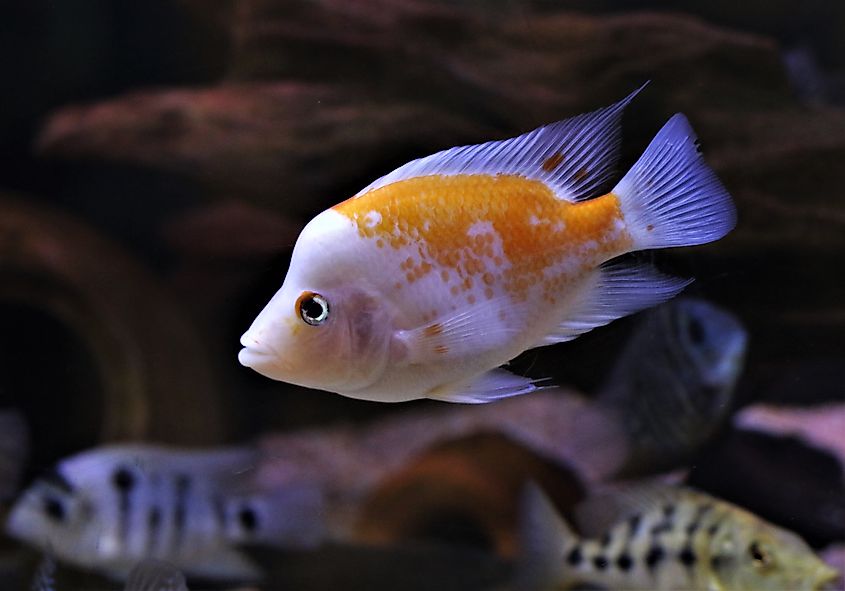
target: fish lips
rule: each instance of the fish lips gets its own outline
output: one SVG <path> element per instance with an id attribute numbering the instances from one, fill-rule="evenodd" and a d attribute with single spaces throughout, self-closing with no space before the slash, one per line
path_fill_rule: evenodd
<path id="1" fill-rule="evenodd" d="M 252 369 L 260 374 L 272 379 L 283 380 L 287 373 L 281 358 L 277 351 L 273 347 L 263 343 L 258 343 L 248 332 L 241 337 L 240 342 L 243 347 L 238 354 L 238 359 L 241 365 Z"/>

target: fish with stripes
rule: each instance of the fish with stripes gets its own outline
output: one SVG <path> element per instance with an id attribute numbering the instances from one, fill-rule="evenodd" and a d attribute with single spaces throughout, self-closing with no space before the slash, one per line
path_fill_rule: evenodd
<path id="1" fill-rule="evenodd" d="M 292 485 L 282 490 L 260 490 L 250 481 L 259 455 L 249 447 L 196 450 L 137 444 L 107 446 L 89 450 L 61 461 L 54 469 L 38 478 L 21 494 L 10 511 L 6 524 L 7 535 L 49 552 L 56 560 L 123 580 L 138 563 L 150 559 L 166 561 L 187 575 L 211 581 L 257 581 L 263 576 L 260 568 L 241 550 L 240 545 L 267 545 L 289 547 L 311 547 L 321 539 L 315 523 L 320 523 L 323 501 L 320 491 L 309 485 Z"/>
<path id="2" fill-rule="evenodd" d="M 532 484 L 527 487 L 522 500 L 522 554 L 515 587 L 524 590 L 569 590 L 587 586 L 630 591 L 816 591 L 835 588 L 839 573 L 822 562 L 800 536 L 765 521 L 744 509 L 691 489 L 653 484 L 636 485 L 625 490 L 593 495 L 575 509 L 575 520 L 582 535 L 576 534 L 538 487 Z"/>

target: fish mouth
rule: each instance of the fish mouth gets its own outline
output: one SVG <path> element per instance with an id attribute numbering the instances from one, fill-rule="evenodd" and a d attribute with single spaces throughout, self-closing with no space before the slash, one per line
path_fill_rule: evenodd
<path id="1" fill-rule="evenodd" d="M 265 342 L 260 342 L 248 332 L 241 337 L 240 342 L 243 347 L 238 354 L 238 360 L 241 365 L 272 379 L 283 380 L 287 374 L 287 366 L 283 358 L 273 346 Z"/>
<path id="2" fill-rule="evenodd" d="M 243 347 L 238 355 L 239 362 L 244 366 L 254 368 L 268 363 L 277 361 L 279 358 L 278 352 L 270 345 L 259 341 L 248 332 L 240 338 L 240 343 Z"/>

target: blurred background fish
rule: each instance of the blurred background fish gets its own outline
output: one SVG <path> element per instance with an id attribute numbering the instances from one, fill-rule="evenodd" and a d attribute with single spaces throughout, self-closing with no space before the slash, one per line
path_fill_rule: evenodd
<path id="1" fill-rule="evenodd" d="M 690 489 L 641 485 L 621 491 L 594 495 L 577 508 L 577 521 L 583 537 L 575 533 L 537 486 L 529 486 L 524 497 L 524 560 L 518 575 L 519 587 L 535 589 L 572 589 L 581 584 L 595 584 L 608 589 L 655 591 L 771 590 L 814 591 L 832 588 L 840 573 L 823 563 L 799 536 L 764 521 L 743 509 Z"/>
<path id="2" fill-rule="evenodd" d="M 139 562 L 148 558 L 165 559 L 186 573 L 211 580 L 259 580 L 261 570 L 235 547 L 239 544 L 276 544 L 310 546 L 315 540 L 300 535 L 299 521 L 320 522 L 313 514 L 320 511 L 323 499 L 311 489 L 288 488 L 281 492 L 250 491 L 248 479 L 257 459 L 253 450 L 244 448 L 197 451 L 139 445 L 106 447 L 87 451 L 60 462 L 54 471 L 36 480 L 21 496 L 10 512 L 6 528 L 9 535 L 50 552 L 58 560 L 104 573 L 121 580 Z"/>
<path id="3" fill-rule="evenodd" d="M 626 444 L 616 476 L 633 476 L 667 470 L 684 465 L 708 442 L 725 423 L 735 408 L 735 387 L 742 370 L 748 342 L 747 333 L 738 319 L 728 311 L 701 299 L 685 298 L 667 303 L 645 314 L 627 341 L 608 379 L 599 392 L 596 405 L 608 421 L 621 428 Z"/>

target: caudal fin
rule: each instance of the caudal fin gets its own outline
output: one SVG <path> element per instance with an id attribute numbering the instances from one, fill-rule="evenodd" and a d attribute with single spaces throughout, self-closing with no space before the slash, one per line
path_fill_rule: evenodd
<path id="1" fill-rule="evenodd" d="M 634 241 L 634 250 L 703 244 L 724 237 L 736 224 L 736 212 L 730 196 L 715 174 L 702 158 L 695 133 L 684 115 L 676 113 L 662 128 L 639 159 L 612 191 L 619 197 L 627 228 Z"/>

